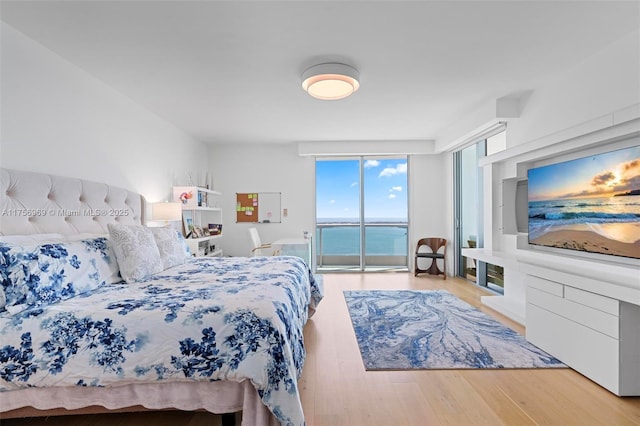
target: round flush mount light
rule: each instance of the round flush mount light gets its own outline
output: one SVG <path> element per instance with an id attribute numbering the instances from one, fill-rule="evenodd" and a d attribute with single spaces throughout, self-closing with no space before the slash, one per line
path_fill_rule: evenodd
<path id="1" fill-rule="evenodd" d="M 302 87 L 308 94 L 315 98 L 325 100 L 335 100 L 347 97 L 359 89 L 359 74 L 357 70 L 350 66 L 338 63 L 325 63 L 308 68 L 302 75 Z"/>

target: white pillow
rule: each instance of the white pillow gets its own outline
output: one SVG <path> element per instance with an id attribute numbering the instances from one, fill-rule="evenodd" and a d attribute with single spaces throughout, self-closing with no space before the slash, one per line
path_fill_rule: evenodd
<path id="1" fill-rule="evenodd" d="M 148 229 L 150 229 L 155 239 L 163 265 L 163 269 L 167 269 L 179 265 L 186 263 L 187 256 L 183 244 L 181 240 L 182 236 L 178 234 L 178 231 L 170 227 L 153 227 Z"/>
<path id="2" fill-rule="evenodd" d="M 163 265 L 155 239 L 150 229 L 144 226 L 136 225 L 109 224 L 108 228 L 110 236 L 110 241 L 116 256 L 122 278 L 128 283 L 138 282 L 143 280 L 149 276 L 163 270 Z"/>

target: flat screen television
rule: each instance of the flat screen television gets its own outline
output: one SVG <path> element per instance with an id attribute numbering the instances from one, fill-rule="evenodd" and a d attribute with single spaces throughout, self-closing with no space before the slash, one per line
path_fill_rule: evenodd
<path id="1" fill-rule="evenodd" d="M 528 174 L 528 244 L 571 250 L 640 259 L 640 145 L 577 159 L 529 169 Z"/>

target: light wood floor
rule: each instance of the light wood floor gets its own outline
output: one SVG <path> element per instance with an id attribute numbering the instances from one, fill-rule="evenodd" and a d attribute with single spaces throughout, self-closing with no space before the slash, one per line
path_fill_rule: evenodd
<path id="1" fill-rule="evenodd" d="M 353 289 L 445 289 L 483 310 L 522 334 L 523 328 L 490 310 L 481 307 L 480 298 L 486 292 L 462 280 L 449 278 L 445 280 L 423 274 L 416 278 L 407 273 L 377 273 L 373 274 L 324 274 L 325 298 L 305 329 L 305 340 L 308 356 L 299 385 L 308 426 L 342 425 L 346 426 L 445 425 L 640 425 L 640 397 L 619 398 L 572 370 L 543 369 L 525 370 L 451 370 L 366 372 L 362 363 L 342 292 Z M 219 416 L 203 413 L 162 412 L 58 417 L 54 418 L 2 420 L 2 425 L 74 425 L 78 426 L 99 425 L 199 426 L 220 424 Z"/>

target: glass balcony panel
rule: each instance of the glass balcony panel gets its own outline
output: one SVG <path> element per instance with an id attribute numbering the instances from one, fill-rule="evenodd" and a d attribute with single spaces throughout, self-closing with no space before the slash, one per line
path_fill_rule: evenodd
<path id="1" fill-rule="evenodd" d="M 358 224 L 318 224 L 316 231 L 316 244 L 317 264 L 318 270 L 352 270 L 359 267 L 359 249 L 360 245 Z M 408 223 L 395 224 L 369 224 L 365 226 L 365 263 L 366 269 L 407 269 L 408 244 L 407 239 Z"/>

